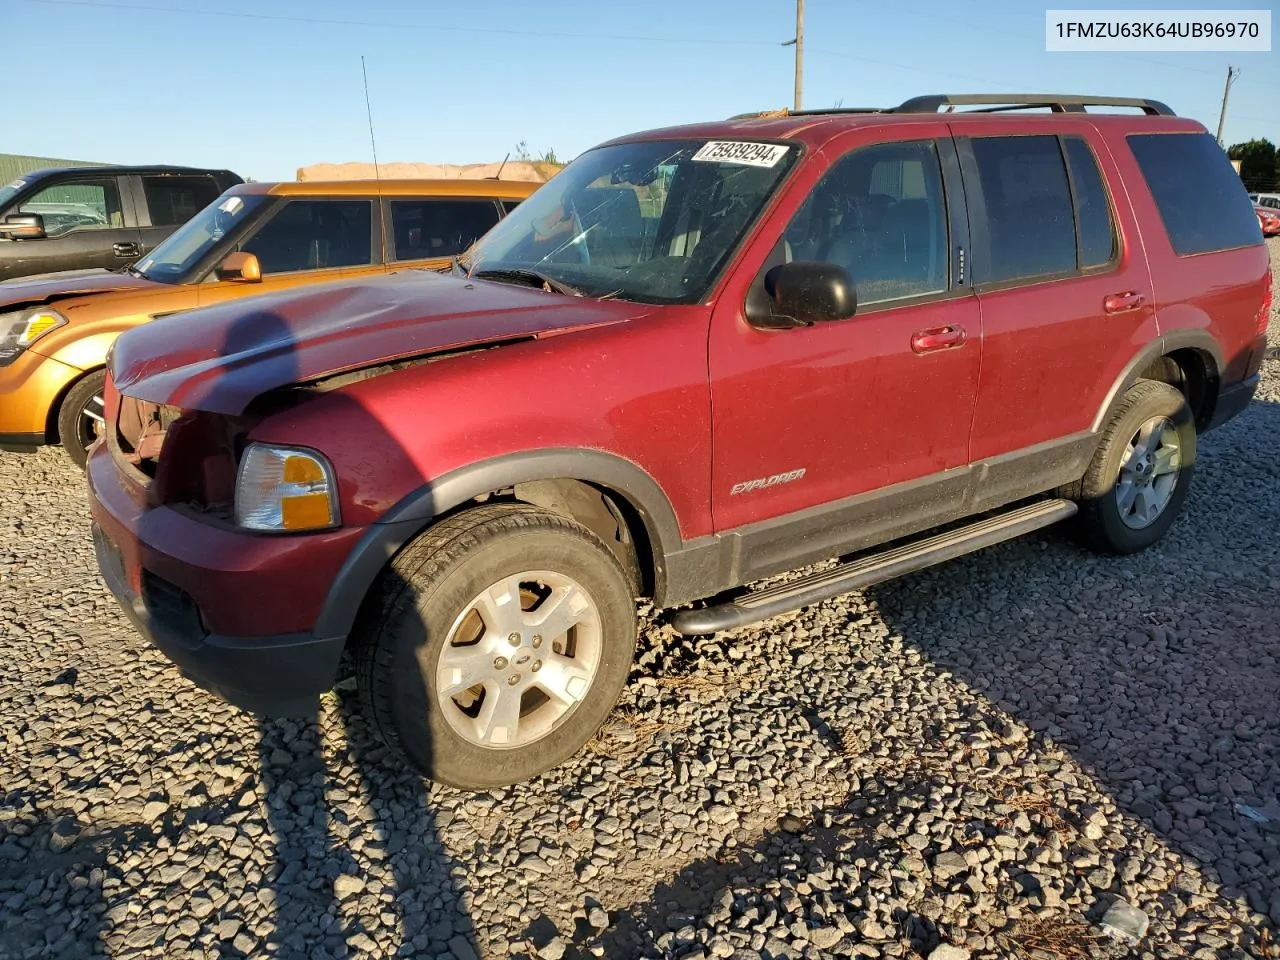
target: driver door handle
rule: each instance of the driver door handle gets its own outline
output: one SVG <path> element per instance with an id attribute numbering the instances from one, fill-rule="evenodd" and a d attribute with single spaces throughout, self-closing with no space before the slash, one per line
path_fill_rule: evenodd
<path id="1" fill-rule="evenodd" d="M 961 346 L 966 338 L 966 331 L 961 327 L 949 325 L 918 331 L 911 336 L 911 348 L 917 355 Z"/>
<path id="2" fill-rule="evenodd" d="M 1141 293 L 1133 291 L 1112 294 L 1104 297 L 1104 312 L 1110 314 L 1124 312 L 1138 308 L 1144 303 L 1145 298 Z"/>

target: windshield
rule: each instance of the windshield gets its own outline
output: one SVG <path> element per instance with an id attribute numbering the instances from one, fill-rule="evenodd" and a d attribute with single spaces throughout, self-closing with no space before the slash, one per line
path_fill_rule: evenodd
<path id="1" fill-rule="evenodd" d="M 459 261 L 473 277 L 544 279 L 548 288 L 650 303 L 689 303 L 701 301 L 795 159 L 796 147 L 783 144 L 693 140 L 637 142 L 595 149 L 575 160 L 486 234 Z"/>
<path id="2" fill-rule="evenodd" d="M 168 237 L 134 267 L 134 271 L 151 280 L 166 283 L 181 283 L 190 270 L 215 246 L 249 219 L 249 215 L 271 198 L 263 195 L 223 195 L 205 208 Z"/>
<path id="3" fill-rule="evenodd" d="M 26 184 L 26 180 L 18 179 L 0 188 L 0 210 L 3 210 L 8 204 Z"/>

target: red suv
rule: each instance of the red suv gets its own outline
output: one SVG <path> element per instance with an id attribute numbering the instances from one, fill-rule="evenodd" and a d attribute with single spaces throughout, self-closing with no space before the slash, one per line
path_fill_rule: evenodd
<path id="1" fill-rule="evenodd" d="M 702 635 L 784 612 L 1068 518 L 1094 548 L 1127 554 L 1155 543 L 1177 518 L 1191 483 L 1198 435 L 1242 411 L 1256 388 L 1271 290 L 1267 254 L 1250 200 L 1223 152 L 1202 126 L 1153 101 L 1005 95 L 917 98 L 892 109 L 755 115 L 622 137 L 583 154 L 494 228 L 445 273 L 409 271 L 236 301 L 156 321 L 119 337 L 109 364 L 106 435 L 89 460 L 95 540 L 103 576 L 137 626 L 193 680 L 248 710 L 299 711 L 332 684 L 344 648 L 353 654 L 362 701 L 382 735 L 431 778 L 484 789 L 533 776 L 572 756 L 605 719 L 627 675 L 636 639 L 636 598 L 670 609 L 677 630 Z M 831 557 L 840 564 L 754 592 L 742 585 Z M 1086 111 L 1085 106 L 1140 108 L 1141 114 Z"/>

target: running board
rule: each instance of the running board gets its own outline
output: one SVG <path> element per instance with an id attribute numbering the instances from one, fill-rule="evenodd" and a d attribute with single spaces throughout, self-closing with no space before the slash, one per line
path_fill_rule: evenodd
<path id="1" fill-rule="evenodd" d="M 960 528 L 876 554 L 865 556 L 822 571 L 717 605 L 681 611 L 672 618 L 671 624 L 680 633 L 687 636 L 706 635 L 735 628 L 799 609 L 830 598 L 920 570 L 1042 528 L 1074 515 L 1079 508 L 1073 501 L 1056 499 L 1036 503 L 981 520 Z"/>

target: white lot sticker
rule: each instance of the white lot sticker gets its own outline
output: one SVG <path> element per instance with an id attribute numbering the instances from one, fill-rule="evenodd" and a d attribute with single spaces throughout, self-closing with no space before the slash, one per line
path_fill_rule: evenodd
<path id="1" fill-rule="evenodd" d="M 223 201 L 219 206 L 219 209 L 226 213 L 234 215 L 243 205 L 243 201 L 238 196 L 232 196 Z"/>
<path id="2" fill-rule="evenodd" d="M 696 161 L 720 162 L 761 167 L 774 167 L 786 154 L 790 147 L 777 144 L 734 141 L 710 141 L 703 145 L 691 158 Z"/>

